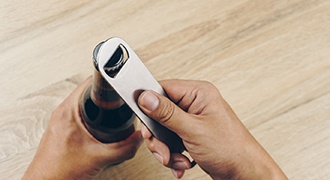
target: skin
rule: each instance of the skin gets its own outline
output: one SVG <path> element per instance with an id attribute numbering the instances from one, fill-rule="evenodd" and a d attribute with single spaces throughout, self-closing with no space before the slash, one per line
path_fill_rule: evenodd
<path id="1" fill-rule="evenodd" d="M 65 99 L 63 103 L 58 106 L 56 110 L 52 114 L 50 120 L 41 140 L 38 150 L 33 160 L 24 175 L 23 179 L 31 179 L 35 180 L 40 179 L 92 179 L 107 166 L 121 162 L 132 158 L 141 144 L 143 140 L 141 136 L 141 132 L 137 131 L 125 140 L 116 143 L 104 144 L 95 139 L 86 129 L 79 114 L 79 100 L 84 91 L 91 83 L 91 78 L 89 78 L 75 89 L 70 96 Z"/>
<path id="2" fill-rule="evenodd" d="M 224 100 L 216 87 L 208 82 L 198 81 L 168 80 L 160 82 L 169 97 L 167 98 L 152 91 L 146 91 L 141 94 L 138 100 L 138 104 L 144 113 L 179 135 L 182 139 L 187 151 L 197 164 L 214 179 L 288 179 L 270 156 L 248 131 L 225 100 Z M 146 127 L 141 127 L 142 135 L 145 139 L 148 147 L 158 160 L 164 165 L 171 168 L 175 177 L 181 178 L 186 170 L 191 168 L 191 163 L 188 158 L 181 154 L 171 154 L 167 146 L 153 137 Z"/>
<path id="3" fill-rule="evenodd" d="M 139 107 L 149 116 L 176 133 L 181 137 L 187 151 L 197 164 L 214 179 L 287 179 L 283 172 L 263 148 L 253 137 L 241 122 L 227 103 L 222 97 L 216 87 L 207 82 L 197 81 L 168 80 L 160 82 L 167 94 L 168 98 L 151 91 L 146 91 L 141 94 L 138 100 Z M 79 100 L 84 91 L 91 83 L 91 77 L 75 89 L 70 96 L 61 103 L 52 114 L 36 154 L 22 179 L 92 179 L 107 166 L 115 164 L 133 158 L 144 138 L 149 149 L 162 164 L 172 169 L 174 177 L 181 178 L 186 170 L 192 168 L 190 160 L 185 156 L 179 153 L 171 153 L 166 145 L 154 138 L 143 125 L 141 131 L 137 131 L 123 141 L 107 144 L 102 143 L 95 139 L 86 129 L 79 114 Z"/>

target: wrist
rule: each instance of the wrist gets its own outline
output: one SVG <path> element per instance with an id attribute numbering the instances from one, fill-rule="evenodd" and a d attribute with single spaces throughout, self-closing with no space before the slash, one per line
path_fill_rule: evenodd
<path id="1" fill-rule="evenodd" d="M 233 179 L 269 179 L 273 180 L 278 179 L 288 179 L 276 163 L 266 151 L 258 144 L 254 147 L 254 149 L 247 152 L 251 152 L 252 153 L 245 155 L 245 161 L 242 162 L 237 166 L 236 173 Z"/>
<path id="2" fill-rule="evenodd" d="M 238 169 L 240 168 L 223 171 L 222 172 L 222 173 L 213 174 L 209 174 L 211 178 L 215 180 L 230 179 L 264 179 L 277 180 L 288 179 L 282 171 L 277 167 L 270 166 L 266 165 L 267 166 L 251 167 L 251 166 L 244 169 Z"/>
<path id="3" fill-rule="evenodd" d="M 102 169 L 99 165 L 95 165 L 93 166 L 91 161 L 88 165 L 82 164 L 76 161 L 72 160 L 60 160 L 61 158 L 55 159 L 57 160 L 51 159 L 43 158 L 43 160 L 38 157 L 40 156 L 36 156 L 34 160 L 33 160 L 22 178 L 23 180 L 27 180 L 34 179 L 32 180 L 45 179 L 93 179 Z M 67 162 L 76 162 L 76 164 L 70 163 Z"/>
<path id="4" fill-rule="evenodd" d="M 246 145 L 244 149 L 245 153 L 242 152 L 235 155 L 233 155 L 234 159 L 228 160 L 225 164 L 224 160 L 218 167 L 218 170 L 212 172 L 208 172 L 212 179 L 218 180 L 219 179 L 269 179 L 273 180 L 278 179 L 287 179 L 286 175 L 282 171 L 279 167 L 267 152 L 259 145 L 255 146 L 250 144 L 251 145 Z"/>

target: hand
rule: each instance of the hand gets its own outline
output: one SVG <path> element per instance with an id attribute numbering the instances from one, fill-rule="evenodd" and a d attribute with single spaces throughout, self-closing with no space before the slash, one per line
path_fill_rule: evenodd
<path id="1" fill-rule="evenodd" d="M 95 139 L 86 129 L 79 114 L 79 103 L 80 97 L 85 89 L 91 84 L 91 78 L 90 78 L 78 86 L 74 91 L 52 114 L 48 126 L 43 135 L 39 147 L 35 156 L 24 176 L 23 179 L 92 179 L 107 166 L 118 163 L 133 157 L 142 142 L 141 132 L 137 131 L 125 140 L 116 143 L 104 144 Z"/>
<path id="2" fill-rule="evenodd" d="M 146 91 L 141 94 L 138 100 L 139 106 L 147 115 L 179 135 L 182 139 L 187 151 L 199 166 L 214 179 L 286 179 L 286 177 L 277 165 L 257 141 L 253 137 L 241 122 L 227 103 L 222 97 L 216 87 L 207 82 L 195 81 L 170 80 L 160 82 L 169 97 L 167 98 L 152 91 Z M 150 150 L 162 164 L 172 168 L 174 174 L 177 178 L 181 178 L 185 170 L 189 169 L 191 166 L 189 159 L 181 154 L 170 154 L 168 147 L 164 144 L 153 137 L 145 127 L 141 127 L 142 135 L 146 140 L 147 145 Z"/>

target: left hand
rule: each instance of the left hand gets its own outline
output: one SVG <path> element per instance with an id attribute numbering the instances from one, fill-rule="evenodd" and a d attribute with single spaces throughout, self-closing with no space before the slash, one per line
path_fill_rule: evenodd
<path id="1" fill-rule="evenodd" d="M 79 113 L 79 100 L 84 91 L 91 83 L 91 78 L 89 78 L 75 89 L 70 96 L 65 99 L 63 103 L 60 104 L 52 114 L 50 120 L 41 140 L 38 150 L 32 162 L 24 175 L 23 179 L 92 179 L 107 166 L 121 162 L 132 158 L 143 141 L 140 131 L 136 131 L 126 139 L 119 142 L 105 144 L 98 141 L 88 132 L 83 123 Z"/>

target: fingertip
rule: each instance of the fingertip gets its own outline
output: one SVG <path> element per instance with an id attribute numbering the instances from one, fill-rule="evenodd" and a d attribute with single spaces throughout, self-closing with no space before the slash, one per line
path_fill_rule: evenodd
<path id="1" fill-rule="evenodd" d="M 140 130 L 137 131 L 136 131 L 132 134 L 133 138 L 133 142 L 134 140 L 138 145 L 139 146 L 142 144 L 143 140 L 142 134 Z"/>
<path id="2" fill-rule="evenodd" d="M 143 137 L 142 139 L 141 131 L 139 130 L 137 131 L 136 131 L 130 135 L 130 136 L 123 140 L 118 142 L 111 143 L 108 145 L 113 145 L 117 144 L 117 146 L 122 146 L 120 147 L 127 146 L 132 146 L 134 145 L 138 147 L 143 143 Z"/>
<path id="3" fill-rule="evenodd" d="M 135 131 L 132 135 L 125 140 L 123 141 L 127 141 L 125 143 L 126 148 L 125 149 L 123 145 L 123 147 L 122 152 L 126 152 L 126 157 L 124 158 L 129 159 L 130 159 L 134 157 L 139 148 L 142 144 L 143 143 L 143 139 L 141 133 L 141 131 Z"/>
<path id="4" fill-rule="evenodd" d="M 171 169 L 171 170 L 173 174 L 177 179 L 181 179 L 183 177 L 185 170 L 183 170 Z"/>
<path id="5" fill-rule="evenodd" d="M 169 166 L 171 156 L 169 148 L 162 142 L 157 139 L 153 137 L 151 138 L 146 140 L 146 144 L 148 148 L 153 154 L 158 153 L 161 158 L 162 161 L 161 162 L 162 164 L 168 167 L 168 164 Z"/>
<path id="6" fill-rule="evenodd" d="M 171 169 L 182 170 L 186 170 L 191 168 L 191 164 L 190 161 L 185 155 L 177 153 L 172 153 L 171 155 L 170 164 L 169 162 L 169 167 L 173 168 Z"/>
<path id="7" fill-rule="evenodd" d="M 153 154 L 158 161 L 162 164 L 164 165 L 164 161 L 162 156 L 158 153 L 157 152 L 153 152 Z"/>
<path id="8" fill-rule="evenodd" d="M 90 81 L 91 83 L 93 76 L 94 75 L 89 75 L 86 79 L 86 81 Z"/>
<path id="9" fill-rule="evenodd" d="M 152 137 L 152 136 L 151 132 L 147 129 L 145 125 L 141 124 L 141 134 L 144 139 L 148 139 Z"/>
<path id="10" fill-rule="evenodd" d="M 83 82 L 78 85 L 83 86 L 89 86 L 92 82 L 93 78 L 92 77 L 94 76 L 91 75 L 87 77 Z"/>
<path id="11" fill-rule="evenodd" d="M 173 163 L 172 168 L 174 169 L 181 170 L 185 170 L 189 169 L 191 165 L 190 164 L 190 163 L 184 161 L 181 161 Z"/>
<path id="12" fill-rule="evenodd" d="M 138 105 L 148 113 L 149 111 L 149 113 L 157 109 L 157 108 L 159 104 L 159 100 L 157 96 L 151 91 L 145 91 L 139 96 L 138 101 Z"/>
<path id="13" fill-rule="evenodd" d="M 92 82 L 92 76 L 90 76 L 82 82 L 78 84 L 78 85 L 75 90 L 71 93 L 70 97 L 73 97 L 71 98 L 77 99 L 77 98 L 79 99 L 86 89 Z"/>
<path id="14" fill-rule="evenodd" d="M 135 132 L 130 135 L 130 136 L 123 140 L 118 142 L 108 143 L 99 143 L 100 146 L 102 146 L 102 151 L 97 153 L 97 157 L 98 156 L 109 164 L 115 164 L 120 163 L 129 159 L 133 158 L 136 154 L 139 148 L 143 142 L 143 137 L 142 139 L 141 131 L 135 131 Z"/>

